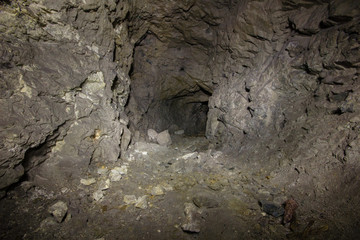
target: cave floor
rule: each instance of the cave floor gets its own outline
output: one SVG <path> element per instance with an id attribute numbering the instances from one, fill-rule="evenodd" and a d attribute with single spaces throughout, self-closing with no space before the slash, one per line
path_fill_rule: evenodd
<path id="1" fill-rule="evenodd" d="M 97 162 L 92 164 L 89 171 L 77 185 L 64 188 L 59 193 L 39 188 L 26 180 L 9 192 L 7 197 L 0 201 L 1 232 L 0 239 L 329 239 L 328 223 L 323 219 L 306 215 L 306 209 L 297 209 L 297 220 L 289 226 L 282 224 L 282 217 L 275 218 L 263 212 L 259 204 L 259 200 L 265 200 L 280 205 L 289 197 L 283 187 L 273 185 L 268 181 L 269 173 L 261 169 L 236 163 L 236 159 L 219 151 L 209 150 L 207 139 L 200 137 L 189 137 L 173 136 L 173 143 L 169 148 L 151 143 L 139 142 L 131 146 L 129 152 L 121 161 L 114 163 Z M 49 213 L 48 208 L 60 200 L 66 203 L 68 208 L 66 216 L 59 223 Z"/>

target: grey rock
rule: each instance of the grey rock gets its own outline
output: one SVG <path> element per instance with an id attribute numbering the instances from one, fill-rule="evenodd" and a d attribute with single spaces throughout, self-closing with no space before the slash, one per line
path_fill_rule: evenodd
<path id="1" fill-rule="evenodd" d="M 96 201 L 101 201 L 103 199 L 104 195 L 104 194 L 103 190 L 100 189 L 96 191 L 92 194 L 92 198 Z"/>
<path id="2" fill-rule="evenodd" d="M 63 222 L 64 219 L 67 214 L 68 208 L 66 203 L 62 201 L 59 201 L 53 205 L 49 207 L 48 211 L 52 214 L 56 221 L 59 223 Z"/>
<path id="3" fill-rule="evenodd" d="M 178 130 L 174 132 L 174 134 L 179 135 L 183 135 L 184 134 L 184 130 Z"/>
<path id="4" fill-rule="evenodd" d="M 188 232 L 195 233 L 199 233 L 200 231 L 200 225 L 201 215 L 197 208 L 194 204 L 190 203 L 185 203 L 185 207 L 184 212 L 186 217 L 186 221 L 181 227 L 183 231 Z"/>
<path id="5" fill-rule="evenodd" d="M 158 133 L 154 130 L 152 129 L 148 129 L 147 133 L 148 139 L 149 137 L 150 142 L 157 142 Z"/>
<path id="6" fill-rule="evenodd" d="M 156 139 L 158 143 L 162 146 L 168 146 L 172 144 L 171 136 L 170 135 L 168 131 L 169 130 L 164 130 L 166 131 L 161 132 L 158 134 Z"/>
<path id="7" fill-rule="evenodd" d="M 138 208 L 143 209 L 147 209 L 148 207 L 148 196 L 144 195 L 144 196 L 138 198 L 135 204 L 135 207 Z"/>
<path id="8" fill-rule="evenodd" d="M 262 210 L 266 213 L 275 217 L 279 217 L 283 215 L 284 215 L 285 210 L 284 209 L 282 206 L 275 204 L 274 203 L 263 200 L 259 201 L 260 205 L 261 203 Z"/>
<path id="9" fill-rule="evenodd" d="M 82 179 L 81 178 L 80 183 L 86 186 L 92 185 L 92 184 L 96 183 L 96 179 L 94 178 L 91 178 L 87 179 Z"/>
<path id="10" fill-rule="evenodd" d="M 127 173 L 127 166 L 123 166 L 121 167 L 116 167 L 111 170 L 109 176 L 111 181 L 120 181 L 122 177 L 122 175 L 128 174 Z"/>
<path id="11" fill-rule="evenodd" d="M 131 204 L 135 204 L 137 203 L 137 199 L 135 195 L 125 195 L 123 199 L 124 203 L 129 205 Z"/>
<path id="12" fill-rule="evenodd" d="M 163 187 L 160 185 L 156 185 L 158 186 L 153 187 L 151 190 L 150 194 L 154 196 L 160 196 L 165 194 Z"/>

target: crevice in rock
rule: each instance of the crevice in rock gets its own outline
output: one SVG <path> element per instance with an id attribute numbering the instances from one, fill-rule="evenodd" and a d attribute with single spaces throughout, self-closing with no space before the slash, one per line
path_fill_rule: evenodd
<path id="1" fill-rule="evenodd" d="M 25 153 L 24 159 L 22 163 L 22 164 L 24 168 L 24 175 L 20 181 L 31 179 L 31 177 L 28 172 L 30 172 L 43 163 L 48 159 L 53 147 L 55 146 L 57 142 L 62 140 L 66 134 L 67 130 L 67 129 L 70 124 L 67 121 L 62 124 L 56 128 L 52 134 L 46 137 L 46 138 L 43 142 L 36 146 L 28 149 Z"/>

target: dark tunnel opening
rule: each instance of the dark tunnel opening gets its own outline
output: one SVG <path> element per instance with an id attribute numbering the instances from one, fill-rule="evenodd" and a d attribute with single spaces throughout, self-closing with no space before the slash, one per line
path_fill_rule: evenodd
<path id="1" fill-rule="evenodd" d="M 134 61 L 130 70 L 131 87 L 127 109 L 127 113 L 130 119 L 130 130 L 133 132 L 138 131 L 145 136 L 148 129 L 153 129 L 159 132 L 167 130 L 171 133 L 178 131 L 182 132 L 187 136 L 205 136 L 207 120 L 209 98 L 212 94 L 212 87 L 207 84 L 209 78 L 204 73 L 210 72 L 207 66 L 203 59 L 208 59 L 203 56 L 203 49 L 184 43 L 165 43 L 161 41 L 152 33 L 148 32 L 136 46 L 134 50 Z M 202 56 L 202 62 L 195 58 L 200 55 Z"/>
<path id="2" fill-rule="evenodd" d="M 194 93 L 184 96 L 168 100 L 169 104 L 169 112 L 171 119 L 172 123 L 176 125 L 180 129 L 184 130 L 185 135 L 190 136 L 203 136 L 205 135 L 207 119 L 207 114 L 209 110 L 208 103 L 208 99 L 210 95 L 200 89 L 198 92 Z"/>

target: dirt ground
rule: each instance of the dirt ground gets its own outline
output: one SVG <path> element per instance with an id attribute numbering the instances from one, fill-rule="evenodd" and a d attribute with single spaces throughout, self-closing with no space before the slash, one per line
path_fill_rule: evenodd
<path id="1" fill-rule="evenodd" d="M 290 223 L 284 224 L 282 216 L 274 217 L 260 203 L 282 208 L 282 204 L 292 196 L 281 184 L 276 185 L 269 180 L 269 172 L 253 165 L 236 162 L 236 157 L 227 155 L 220 151 L 211 150 L 206 139 L 201 137 L 189 137 L 173 136 L 173 145 L 166 147 L 153 143 L 139 142 L 131 146 L 128 154 L 119 162 L 112 164 L 98 162 L 92 164 L 88 173 L 77 185 L 64 188 L 59 192 L 53 192 L 37 186 L 28 181 L 24 181 L 13 188 L 4 199 L 0 200 L 0 239 L 100 239 L 104 240 L 117 239 L 277 239 L 338 239 L 345 238 L 335 221 L 330 215 L 308 207 L 305 199 L 295 199 L 298 205 L 295 216 Z M 67 208 L 58 220 L 49 212 L 49 208 L 59 201 L 65 202 Z M 121 173 L 117 175 L 111 170 L 121 168 Z"/>

